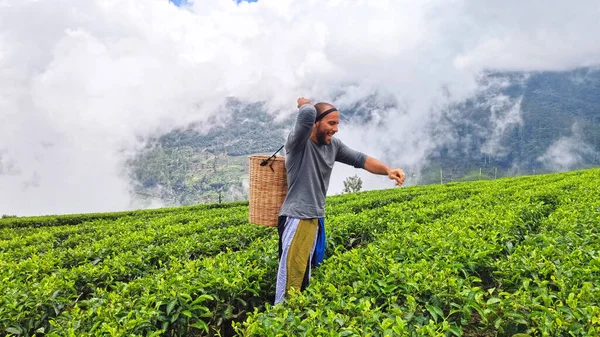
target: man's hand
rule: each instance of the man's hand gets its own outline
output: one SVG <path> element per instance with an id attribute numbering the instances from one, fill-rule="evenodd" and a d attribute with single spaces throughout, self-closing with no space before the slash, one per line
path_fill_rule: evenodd
<path id="1" fill-rule="evenodd" d="M 297 107 L 299 108 L 305 104 L 312 104 L 311 101 L 304 97 L 299 97 L 297 101 L 298 105 Z"/>
<path id="2" fill-rule="evenodd" d="M 405 177 L 405 175 L 402 169 L 393 169 L 388 172 L 388 176 L 391 180 L 395 180 L 396 182 L 396 186 L 399 186 L 403 184 Z"/>

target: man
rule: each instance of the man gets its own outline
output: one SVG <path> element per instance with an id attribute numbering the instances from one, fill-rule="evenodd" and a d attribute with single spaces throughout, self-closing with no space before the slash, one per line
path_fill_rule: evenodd
<path id="1" fill-rule="evenodd" d="M 299 111 L 295 125 L 286 142 L 286 156 L 285 163 L 287 171 L 288 193 L 281 207 L 278 220 L 279 246 L 279 257 L 280 261 L 277 276 L 275 304 L 282 303 L 290 288 L 304 290 L 309 283 L 311 268 L 320 264 L 324 257 L 325 234 L 324 229 L 325 199 L 334 162 L 338 161 L 380 175 L 386 175 L 391 179 L 396 181 L 397 186 L 402 185 L 405 179 L 404 172 L 400 169 L 391 169 L 376 159 L 349 148 L 341 140 L 332 137 L 338 130 L 340 114 L 333 105 L 326 103 L 313 104 L 307 99 L 302 97 L 297 100 Z"/>

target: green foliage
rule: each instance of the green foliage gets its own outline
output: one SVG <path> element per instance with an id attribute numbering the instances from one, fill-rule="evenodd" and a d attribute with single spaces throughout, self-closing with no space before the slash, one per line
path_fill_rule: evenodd
<path id="1" fill-rule="evenodd" d="M 184 209 L 192 211 L 196 210 L 198 211 L 218 208 L 219 209 L 239 206 L 244 205 L 248 206 L 248 201 L 238 201 L 222 204 L 204 204 L 191 206 L 153 209 L 140 210 L 117 212 L 96 213 L 76 214 L 39 216 L 23 217 L 12 216 L 0 219 L 0 228 L 11 227 L 40 227 L 70 225 L 77 225 L 86 222 L 100 219 L 109 220 L 116 220 L 125 217 L 149 217 L 158 216 Z"/>
<path id="2" fill-rule="evenodd" d="M 277 230 L 248 224 L 248 203 L 213 205 L 90 215 L 4 219 L 0 231 L 0 334 L 31 336 L 109 335 L 180 336 L 199 335 L 290 336 L 471 336 L 558 335 L 591 336 L 600 334 L 600 261 L 596 250 L 600 245 L 600 169 L 573 172 L 372 191 L 329 197 L 327 207 L 327 249 L 325 262 L 314 271 L 311 283 L 304 293 L 294 293 L 281 305 L 273 306 L 277 265 Z"/>
<path id="3" fill-rule="evenodd" d="M 582 172 L 486 182 L 441 185 L 431 190 L 427 201 L 418 196 L 407 203 L 425 202 L 416 213 L 410 214 L 400 207 L 383 206 L 390 211 L 384 218 L 390 224 L 367 245 L 331 256 L 314 274 L 313 282 L 304 293 L 294 293 L 283 305 L 273 306 L 267 305 L 265 310 L 255 310 L 245 321 L 234 324 L 240 335 L 323 336 L 345 335 L 352 336 L 472 336 L 559 335 L 594 336 L 600 332 L 600 293 L 597 286 L 600 279 L 600 266 L 596 252 L 600 239 L 597 225 L 600 220 L 600 190 L 596 186 L 600 180 L 599 169 Z M 370 220 L 376 217 L 364 217 L 364 226 L 371 226 Z"/>

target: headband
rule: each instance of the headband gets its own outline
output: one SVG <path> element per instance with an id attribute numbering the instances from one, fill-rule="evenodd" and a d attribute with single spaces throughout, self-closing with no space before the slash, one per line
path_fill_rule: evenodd
<path id="1" fill-rule="evenodd" d="M 336 108 L 332 108 L 328 110 L 327 110 L 321 114 L 316 117 L 315 123 L 319 121 L 325 117 L 327 115 L 337 110 Z"/>

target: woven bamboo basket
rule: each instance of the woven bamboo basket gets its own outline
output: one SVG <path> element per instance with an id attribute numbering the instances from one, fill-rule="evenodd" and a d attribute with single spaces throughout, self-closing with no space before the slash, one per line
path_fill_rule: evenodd
<path id="1" fill-rule="evenodd" d="M 287 193 L 287 173 L 286 171 L 284 157 L 278 156 L 255 155 L 250 157 L 250 180 L 249 203 L 249 222 L 253 224 L 265 226 L 277 226 L 279 211 Z M 268 158 L 268 163 L 262 167 L 261 164 Z"/>

